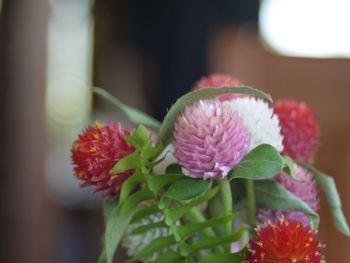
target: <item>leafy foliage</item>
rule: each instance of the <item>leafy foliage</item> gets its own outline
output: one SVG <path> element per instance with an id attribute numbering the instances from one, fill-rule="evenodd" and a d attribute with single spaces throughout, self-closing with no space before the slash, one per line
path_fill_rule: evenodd
<path id="1" fill-rule="evenodd" d="M 165 220 L 138 227 L 132 231 L 131 235 L 141 235 L 149 230 L 166 227 L 171 230 L 172 235 L 151 240 L 149 244 L 131 258 L 128 262 L 136 262 L 174 245 L 178 247 L 178 252 L 169 251 L 161 254 L 155 262 L 191 262 L 201 258 L 201 250 L 206 249 L 224 252 L 223 244 L 233 242 L 241 236 L 241 231 L 219 235 L 214 232 L 213 228 L 231 222 L 235 215 L 230 212 L 225 214 L 221 213 L 215 217 L 207 220 L 199 208 L 207 203 L 207 201 L 217 196 L 220 188 L 213 182 L 189 178 L 184 176 L 178 166 L 172 166 L 167 169 L 167 173 L 163 175 L 151 175 L 150 172 L 157 156 L 163 148 L 158 144 L 154 146 L 146 129 L 141 124 L 131 136 L 127 136 L 128 143 L 134 146 L 136 151 L 120 160 L 116 164 L 110 172 L 121 172 L 131 169 L 135 170 L 134 174 L 125 181 L 120 192 L 119 202 L 106 199 L 105 206 L 105 215 L 106 231 L 104 241 L 105 247 L 101 258 L 106 260 L 101 262 L 112 263 L 113 256 L 126 227 L 131 222 L 136 223 L 145 218 L 160 211 L 164 216 Z M 181 224 L 188 220 L 192 223 Z"/>
<path id="2" fill-rule="evenodd" d="M 93 90 L 96 94 L 100 96 L 109 102 L 121 112 L 126 115 L 127 118 L 132 122 L 136 124 L 142 124 L 146 126 L 155 131 L 157 131 L 160 129 L 161 125 L 157 120 L 141 111 L 138 110 L 126 105 L 120 101 L 112 95 L 105 90 L 97 87 L 96 86 Z"/>
<path id="3" fill-rule="evenodd" d="M 333 178 L 318 170 L 310 165 L 304 164 L 303 165 L 312 172 L 317 183 L 320 188 L 324 193 L 327 201 L 332 213 L 334 223 L 337 229 L 346 236 L 350 236 L 350 230 L 345 216 L 342 210 L 342 206 L 340 197 L 335 183 Z"/>
<path id="4" fill-rule="evenodd" d="M 275 148 L 267 144 L 260 145 L 247 154 L 241 162 L 233 168 L 225 179 L 220 181 L 193 179 L 185 176 L 180 166 L 176 164 L 170 165 L 164 174 L 152 176 L 152 169 L 160 161 L 158 157 L 165 145 L 171 141 L 174 123 L 185 107 L 201 99 L 207 99 L 228 93 L 240 93 L 258 96 L 271 101 L 271 97 L 266 93 L 250 87 L 226 87 L 218 89 L 209 88 L 190 92 L 179 98 L 169 111 L 162 124 L 153 118 L 124 104 L 104 90 L 95 88 L 97 94 L 110 102 L 133 122 L 140 124 L 126 140 L 136 150 L 117 162 L 110 172 L 119 173 L 129 170 L 135 171 L 123 184 L 118 198 L 107 198 L 103 205 L 106 228 L 103 240 L 103 249 L 98 263 L 112 263 L 115 252 L 128 224 L 137 223 L 153 215 L 161 213 L 164 217 L 159 221 L 135 227 L 129 235 L 142 235 L 154 229 L 166 228 L 170 230 L 171 236 L 160 236 L 152 240 L 127 262 L 137 262 L 157 253 L 155 263 L 208 262 L 242 262 L 241 253 L 230 254 L 230 244 L 238 240 L 246 244 L 250 230 L 254 228 L 256 208 L 256 203 L 277 210 L 285 210 L 302 211 L 308 215 L 313 228 L 318 228 L 319 216 L 304 202 L 277 182 L 271 179 L 282 170 L 297 180 L 294 161 L 287 156 L 281 156 Z M 350 230 L 343 212 L 340 198 L 333 179 L 309 165 L 301 164 L 312 172 L 318 185 L 325 193 L 337 230 L 350 237 Z M 234 233 L 232 223 L 241 213 L 232 212 L 234 206 L 235 211 L 245 210 L 248 204 L 251 228 L 241 228 Z M 152 143 L 150 131 L 146 127 L 160 133 L 156 144 Z M 203 207 L 207 208 L 204 214 Z"/>
<path id="5" fill-rule="evenodd" d="M 235 167 L 232 170 L 229 175 L 230 180 L 238 178 L 258 180 L 256 179 L 266 179 L 271 178 L 281 171 L 283 167 L 283 163 L 282 159 L 280 155 L 276 149 L 270 145 L 266 144 L 263 144 L 258 146 L 246 155 L 244 159 Z"/>
<path id="6" fill-rule="evenodd" d="M 261 181 L 256 181 L 255 186 L 256 194 L 256 198 L 257 202 L 268 207 L 272 209 L 279 210 L 286 210 L 301 211 L 306 213 L 310 217 L 311 223 L 314 229 L 318 228 L 319 221 L 319 217 L 307 204 L 290 192 L 277 182 L 273 180 L 265 180 Z"/>

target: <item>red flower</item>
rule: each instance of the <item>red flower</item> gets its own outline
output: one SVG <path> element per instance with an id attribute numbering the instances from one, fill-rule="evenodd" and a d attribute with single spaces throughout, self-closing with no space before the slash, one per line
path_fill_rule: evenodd
<path id="1" fill-rule="evenodd" d="M 256 235 L 252 237 L 248 245 L 248 252 L 245 257 L 247 263 L 320 263 L 325 258 L 319 253 L 322 246 L 316 238 L 316 234 L 309 226 L 307 227 L 303 226 L 300 222 L 291 220 L 290 222 L 283 219 L 279 219 L 274 223 L 270 223 L 262 228 L 258 229 Z"/>
<path id="2" fill-rule="evenodd" d="M 274 105 L 274 111 L 279 117 L 281 128 L 281 132 L 284 138 L 283 141 L 284 149 L 283 153 L 288 155 L 294 159 L 300 159 L 308 163 L 312 158 L 317 149 L 319 142 L 320 131 L 319 130 L 319 126 L 315 115 L 308 106 L 304 103 L 291 100 L 279 100 Z"/>
<path id="3" fill-rule="evenodd" d="M 210 87 L 214 88 L 218 88 L 226 86 L 237 87 L 235 86 L 240 86 L 242 85 L 241 81 L 229 75 L 221 74 L 215 73 L 217 74 L 212 74 L 206 77 L 202 77 L 195 85 L 192 89 L 193 90 L 197 90 Z M 221 101 L 225 101 L 241 97 L 246 97 L 246 95 L 244 94 L 226 94 L 218 97 Z"/>
<path id="4" fill-rule="evenodd" d="M 110 174 L 110 170 L 115 164 L 119 160 L 125 156 L 133 152 L 134 148 L 128 145 L 124 138 L 126 135 L 130 135 L 131 131 L 128 129 L 122 128 L 120 124 L 115 124 L 110 122 L 106 124 L 96 122 L 95 126 L 86 128 L 86 129 L 73 144 L 71 148 L 75 177 L 84 182 L 79 186 L 84 187 L 92 185 L 95 186 L 95 191 L 103 191 L 105 195 L 116 195 L 120 189 L 122 184 L 133 172 L 132 170 L 117 174 Z"/>

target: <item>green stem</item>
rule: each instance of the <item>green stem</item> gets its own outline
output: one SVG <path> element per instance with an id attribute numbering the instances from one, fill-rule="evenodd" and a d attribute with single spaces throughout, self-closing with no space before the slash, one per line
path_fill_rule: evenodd
<path id="1" fill-rule="evenodd" d="M 232 213 L 232 196 L 230 182 L 224 179 L 219 181 L 220 193 L 221 198 L 223 207 L 223 213 L 224 215 L 228 215 Z M 224 224 L 224 235 L 228 235 L 227 236 L 232 234 L 233 226 L 231 221 L 228 222 Z M 230 251 L 230 244 L 225 245 L 226 250 Z"/>
<path id="2" fill-rule="evenodd" d="M 189 218 L 190 218 L 193 223 L 198 223 L 206 221 L 206 219 L 200 210 L 196 207 L 193 207 L 187 214 Z M 216 235 L 214 231 L 211 227 L 209 227 L 203 230 L 204 235 L 208 236 L 209 237 L 215 237 Z M 222 253 L 224 252 L 221 246 L 217 246 L 213 249 L 217 252 Z"/>
<path id="3" fill-rule="evenodd" d="M 249 179 L 245 181 L 247 197 L 249 210 L 249 222 L 252 228 L 253 230 L 255 226 L 256 216 L 256 205 L 255 190 L 254 181 L 250 179 Z"/>

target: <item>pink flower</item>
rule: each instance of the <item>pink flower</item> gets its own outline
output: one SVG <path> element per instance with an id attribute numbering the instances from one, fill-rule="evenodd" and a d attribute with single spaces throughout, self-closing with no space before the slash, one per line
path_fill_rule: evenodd
<path id="1" fill-rule="evenodd" d="M 174 133 L 174 145 L 175 149 L 174 153 L 180 165 L 182 165 L 186 174 L 191 177 L 207 179 L 212 178 L 223 178 L 245 155 L 249 146 L 250 140 L 250 136 L 243 126 L 242 121 L 236 112 L 232 111 L 230 107 L 224 106 L 221 101 L 208 100 L 197 102 L 190 106 L 186 107 L 183 113 L 178 118 L 175 124 Z"/>
<path id="2" fill-rule="evenodd" d="M 315 115 L 308 106 L 304 103 L 291 100 L 279 100 L 274 105 L 274 113 L 279 117 L 282 135 L 284 136 L 283 143 L 284 149 L 283 154 L 289 155 L 292 159 L 300 159 L 308 163 L 312 158 L 318 147 L 319 143 L 319 137 L 320 135 L 319 126 Z"/>
<path id="3" fill-rule="evenodd" d="M 319 203 L 318 192 L 316 184 L 312 177 L 312 174 L 301 167 L 298 166 L 296 169 L 296 176 L 298 180 L 293 179 L 292 177 L 284 173 L 279 173 L 275 178 L 276 182 L 277 181 L 289 191 L 309 205 L 310 208 L 316 212 L 319 208 Z M 261 222 L 273 221 L 277 218 L 283 217 L 288 220 L 291 219 L 299 221 L 305 225 L 309 225 L 310 223 L 309 217 L 303 212 L 299 211 L 278 211 L 265 208 L 259 209 L 258 217 Z"/>
<path id="4" fill-rule="evenodd" d="M 217 74 L 212 74 L 206 77 L 202 77 L 195 85 L 192 89 L 193 90 L 198 90 L 209 87 L 216 88 L 224 87 L 225 86 L 234 87 L 243 85 L 240 80 L 237 79 L 228 75 L 216 73 Z M 217 97 L 222 101 L 228 101 L 237 98 L 241 97 L 245 97 L 248 95 L 242 94 L 227 94 Z"/>

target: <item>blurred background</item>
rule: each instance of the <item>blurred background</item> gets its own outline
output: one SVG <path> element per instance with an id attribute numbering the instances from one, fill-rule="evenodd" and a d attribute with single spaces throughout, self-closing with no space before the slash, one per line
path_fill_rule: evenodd
<path id="1" fill-rule="evenodd" d="M 100 197 L 87 189 L 79 190 L 77 181 L 73 179 L 69 152 L 72 141 L 85 126 L 97 119 L 104 120 L 112 119 L 130 125 L 120 114 L 91 94 L 90 87 L 95 86 L 103 87 L 125 102 L 161 119 L 176 98 L 189 90 L 196 80 L 209 73 L 219 72 L 233 74 L 247 84 L 269 92 L 276 98 L 293 98 L 307 102 L 318 115 L 322 133 L 322 143 L 315 163 L 320 169 L 334 176 L 342 198 L 346 216 L 350 219 L 350 33 L 349 0 L 188 0 L 184 1 L 138 0 L 0 0 L 0 79 L 1 197 L 1 247 L 0 262 L 67 263 L 96 262 L 100 249 L 100 238 L 103 228 Z M 324 251 L 329 262 L 350 262 L 350 241 L 335 230 L 326 203 L 322 200 L 320 238 L 326 245 Z M 115 262 L 124 262 L 122 250 Z"/>

